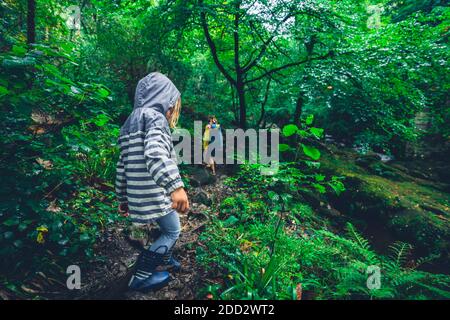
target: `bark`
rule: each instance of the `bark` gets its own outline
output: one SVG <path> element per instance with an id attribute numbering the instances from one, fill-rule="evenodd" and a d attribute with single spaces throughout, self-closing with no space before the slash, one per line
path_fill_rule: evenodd
<path id="1" fill-rule="evenodd" d="M 294 114 L 294 122 L 298 127 L 300 124 L 300 119 L 302 114 L 304 102 L 303 93 L 300 93 L 297 99 L 296 104 L 296 108 Z"/>
<path id="2" fill-rule="evenodd" d="M 234 59 L 236 75 L 236 89 L 238 94 L 239 108 L 239 125 L 242 129 L 246 129 L 246 101 L 245 92 L 246 94 L 244 79 L 244 72 L 240 65 L 239 38 L 239 31 L 240 15 L 239 11 L 240 7 L 240 1 L 236 1 L 235 7 L 234 26 L 234 30 L 233 34 L 234 38 Z"/>
<path id="3" fill-rule="evenodd" d="M 261 103 L 261 112 L 260 117 L 258 123 L 258 127 L 260 127 L 262 126 L 265 115 L 265 107 L 267 103 L 269 95 L 271 80 L 272 80 L 270 77 L 267 83 L 264 98 L 262 102 Z"/>
<path id="4" fill-rule="evenodd" d="M 36 41 L 36 26 L 35 22 L 36 6 L 36 1 L 34 0 L 28 0 L 27 17 L 27 42 L 28 44 L 35 43 Z"/>

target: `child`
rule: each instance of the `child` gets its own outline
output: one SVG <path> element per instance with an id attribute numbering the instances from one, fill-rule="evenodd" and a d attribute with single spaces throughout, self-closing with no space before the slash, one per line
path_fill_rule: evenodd
<path id="1" fill-rule="evenodd" d="M 222 136 L 220 126 L 218 123 L 217 118 L 213 115 L 208 116 L 208 123 L 205 127 L 205 130 L 203 138 L 204 155 L 205 163 L 206 161 L 206 166 L 211 168 L 213 175 L 216 175 L 215 161 L 214 157 L 216 156 L 215 153 L 217 148 L 222 148 Z M 212 150 L 207 150 L 210 145 L 212 146 Z M 218 141 L 213 145 L 217 136 Z"/>
<path id="2" fill-rule="evenodd" d="M 137 259 L 136 270 L 129 283 L 130 289 L 146 291 L 163 287 L 171 280 L 168 271 L 156 271 L 156 267 L 163 266 L 176 269 L 180 269 L 180 263 L 172 257 L 172 251 L 180 233 L 180 220 L 177 212 L 185 213 L 189 208 L 189 204 L 179 172 L 177 165 L 169 126 L 174 128 L 178 120 L 181 104 L 180 93 L 172 82 L 165 76 L 159 73 L 151 73 L 139 81 L 135 94 L 134 109 L 122 127 L 119 135 L 120 156 L 117 166 L 116 191 L 120 203 L 119 212 L 128 212 L 133 224 L 148 224 L 154 222 L 158 224 L 161 230 L 161 236 L 152 244 L 148 250 L 143 250 Z"/>

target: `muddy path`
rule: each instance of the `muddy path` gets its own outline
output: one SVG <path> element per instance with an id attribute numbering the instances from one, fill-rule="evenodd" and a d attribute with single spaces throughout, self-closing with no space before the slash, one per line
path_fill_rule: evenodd
<path id="1" fill-rule="evenodd" d="M 71 293 L 56 292 L 47 296 L 50 298 L 54 297 L 72 299 L 110 299 L 141 300 L 204 299 L 201 295 L 202 289 L 208 285 L 214 283 L 214 275 L 208 273 L 196 262 L 196 248 L 203 245 L 198 238 L 204 228 L 205 224 L 217 214 L 211 208 L 211 203 L 219 201 L 218 196 L 223 197 L 231 193 L 223 182 L 227 177 L 225 173 L 219 171 L 215 177 L 199 166 L 188 175 L 191 186 L 187 192 L 191 201 L 191 209 L 188 214 L 180 215 L 182 232 L 174 250 L 174 256 L 183 264 L 180 272 L 171 274 L 172 279 L 169 285 L 155 292 L 144 293 L 129 291 L 127 285 L 133 271 L 133 265 L 139 253 L 139 245 L 126 236 L 126 226 L 116 226 L 107 231 L 103 237 L 98 243 L 96 250 L 101 259 L 86 266 L 82 266 L 82 270 L 87 270 L 83 277 L 81 290 Z M 139 239 L 148 245 L 159 234 L 157 226 L 151 226 L 148 230 L 146 239 Z"/>

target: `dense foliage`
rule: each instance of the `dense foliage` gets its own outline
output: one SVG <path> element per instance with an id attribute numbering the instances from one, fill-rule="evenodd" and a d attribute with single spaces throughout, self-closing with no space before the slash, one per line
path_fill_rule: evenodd
<path id="1" fill-rule="evenodd" d="M 348 222 L 342 235 L 336 234 L 332 223 L 323 217 L 318 217 L 308 205 L 295 201 L 305 191 L 303 175 L 290 175 L 289 179 L 282 179 L 287 175 L 284 169 L 279 172 L 279 176 L 274 176 L 259 184 L 260 188 L 249 191 L 248 185 L 253 185 L 260 177 L 258 168 L 254 166 L 245 166 L 237 177 L 228 183 L 238 187 L 236 196 L 227 197 L 220 206 L 220 220 L 212 220 L 202 239 L 206 247 L 197 248 L 200 261 L 210 268 L 218 268 L 224 275 L 222 284 L 206 287 L 205 291 L 212 293 L 216 299 L 301 299 L 306 296 L 317 299 L 348 299 L 397 298 L 404 299 L 449 298 L 450 282 L 448 276 L 431 274 L 416 269 L 429 258 L 420 259 L 414 263 L 408 265 L 411 245 L 401 242 L 393 243 L 387 255 L 381 256 L 374 252 L 367 240 Z M 382 269 L 382 287 L 378 290 L 370 290 L 367 285 L 367 275 L 373 267 Z M 262 199 L 270 198 L 269 204 Z"/>
<path id="2" fill-rule="evenodd" d="M 312 0 L 211 1 L 207 0 L 97 0 L 61 1 L 5 0 L 0 3 L 0 111 L 1 127 L 0 176 L 0 285 L 26 298 L 31 295 L 19 287 L 23 282 L 44 272 L 47 277 L 64 277 L 66 263 L 98 259 L 94 246 L 106 229 L 124 221 L 117 213 L 113 187 L 117 152 L 116 141 L 120 125 L 131 111 L 136 82 L 150 71 L 160 71 L 170 76 L 182 93 L 183 106 L 180 127 L 192 130 L 194 120 L 205 120 L 209 114 L 216 114 L 223 127 L 280 128 L 282 132 L 280 174 L 271 177 L 258 175 L 258 166 L 244 165 L 227 181 L 236 193 L 210 208 L 219 216 L 210 222 L 202 236 L 208 246 L 197 250 L 198 260 L 205 268 L 216 271 L 223 283 L 206 289 L 217 298 L 266 298 L 299 299 L 303 290 L 313 298 L 449 298 L 449 276 L 419 271 L 420 262 L 426 263 L 428 256 L 411 264 L 407 254 L 413 246 L 403 242 L 393 243 L 391 252 L 380 256 L 349 220 L 336 222 L 319 214 L 311 201 L 311 194 L 337 199 L 344 192 L 351 192 L 342 174 L 322 172 L 320 162 L 329 142 L 367 154 L 380 153 L 400 159 L 415 157 L 436 161 L 449 156 L 450 123 L 448 63 L 449 8 L 445 1 L 427 0 L 338 1 Z M 442 235 L 448 234 L 448 202 L 444 199 L 430 211 Z M 385 286 L 379 290 L 368 290 L 365 271 L 371 265 L 381 266 Z M 441 239 L 428 253 L 448 254 Z M 444 181 L 435 181 L 440 192 L 449 192 Z"/>

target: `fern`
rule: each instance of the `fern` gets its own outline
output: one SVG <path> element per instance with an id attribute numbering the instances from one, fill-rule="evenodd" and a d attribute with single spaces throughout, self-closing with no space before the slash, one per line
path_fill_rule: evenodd
<path id="1" fill-rule="evenodd" d="M 424 257 L 419 258 L 415 263 L 414 265 L 414 269 L 416 269 L 421 266 L 432 261 L 437 259 L 441 257 L 441 255 L 439 254 L 431 254 L 431 255 Z"/>
<path id="2" fill-rule="evenodd" d="M 395 262 L 398 266 L 404 266 L 412 251 L 413 246 L 409 244 L 404 242 L 398 241 L 390 246 L 389 247 L 391 252 L 390 256 Z"/>
<path id="3" fill-rule="evenodd" d="M 356 231 L 355 227 L 350 223 L 347 223 L 346 225 L 346 229 L 348 234 L 350 238 L 354 241 L 364 250 L 370 250 L 370 246 L 368 240 L 366 239 Z"/>
<path id="4" fill-rule="evenodd" d="M 360 235 L 353 229 L 351 239 L 347 239 L 343 237 L 337 235 L 331 232 L 323 230 L 317 232 L 334 241 L 335 243 L 339 244 L 348 250 L 352 252 L 358 252 L 361 256 L 365 258 L 365 262 L 370 265 L 371 264 L 379 264 L 380 261 L 377 255 L 371 250 L 367 240 Z"/>

